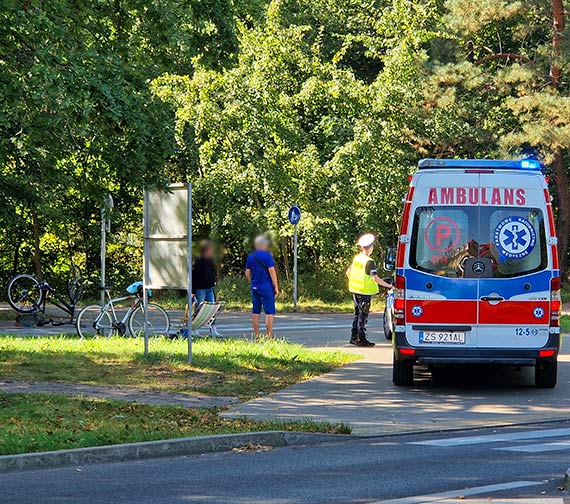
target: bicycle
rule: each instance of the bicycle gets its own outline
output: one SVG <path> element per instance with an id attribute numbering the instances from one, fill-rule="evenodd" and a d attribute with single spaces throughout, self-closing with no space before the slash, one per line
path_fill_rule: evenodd
<path id="1" fill-rule="evenodd" d="M 37 325 L 44 325 L 48 323 L 57 324 L 52 319 L 44 320 L 46 309 L 48 303 L 58 308 L 69 316 L 69 323 L 73 323 L 75 313 L 77 305 L 83 293 L 83 289 L 80 271 L 77 266 L 72 265 L 67 279 L 66 288 L 67 299 L 56 291 L 48 282 L 37 280 L 34 276 L 26 274 L 21 274 L 17 275 L 11 279 L 8 285 L 8 302 L 13 309 L 20 314 L 31 315 L 41 314 L 42 319 L 37 322 Z"/>
<path id="2" fill-rule="evenodd" d="M 144 336 L 145 316 L 143 302 L 143 286 L 141 281 L 131 284 L 127 289 L 128 295 L 116 298 L 111 298 L 110 287 L 100 287 L 104 291 L 109 300 L 103 307 L 97 304 L 85 306 L 77 316 L 76 327 L 78 334 L 81 338 L 98 335 L 109 337 L 117 335 L 124 336 L 128 332 L 134 337 Z M 159 335 L 168 334 L 170 327 L 170 319 L 166 311 L 156 303 L 148 303 L 148 318 L 149 330 L 152 334 Z M 125 307 L 114 306 L 127 301 L 131 304 L 121 318 L 116 313 Z"/>

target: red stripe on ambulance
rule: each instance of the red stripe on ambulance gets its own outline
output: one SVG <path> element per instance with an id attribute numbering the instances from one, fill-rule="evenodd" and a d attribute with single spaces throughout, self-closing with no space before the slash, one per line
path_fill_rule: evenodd
<path id="1" fill-rule="evenodd" d="M 408 299 L 406 302 L 406 322 L 417 324 L 473 324 L 477 324 L 477 301 L 443 300 L 422 300 Z M 419 311 L 416 307 L 421 307 L 421 315 L 417 315 Z"/>
<path id="2" fill-rule="evenodd" d="M 404 206 L 402 222 L 400 232 L 401 236 L 407 234 L 408 230 L 410 215 L 411 208 L 411 204 L 414 193 L 414 186 L 409 186 L 408 192 Z M 405 244 L 399 242 L 397 247 L 396 266 L 398 268 L 404 268 Z"/>
<path id="3" fill-rule="evenodd" d="M 527 325 L 543 325 L 549 323 L 550 306 L 548 301 L 503 301 L 493 305 L 488 302 L 481 301 L 479 309 L 479 324 L 486 324 L 502 325 L 506 324 Z M 542 317 L 537 318 L 534 312 L 541 312 L 535 308 L 542 308 Z"/>

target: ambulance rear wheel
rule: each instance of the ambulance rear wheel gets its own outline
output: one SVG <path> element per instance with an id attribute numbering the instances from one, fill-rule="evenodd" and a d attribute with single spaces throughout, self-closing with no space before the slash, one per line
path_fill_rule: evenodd
<path id="1" fill-rule="evenodd" d="M 384 311 L 383 323 L 383 327 L 385 338 L 388 340 L 392 340 L 393 332 L 393 327 L 391 310 L 387 307 L 386 307 Z"/>
<path id="2" fill-rule="evenodd" d="M 555 388 L 557 381 L 557 361 L 538 361 L 535 367 L 535 383 L 537 387 L 542 388 Z"/>
<path id="3" fill-rule="evenodd" d="M 399 360 L 394 357 L 393 366 L 393 384 L 396 386 L 409 386 L 413 385 L 414 373 L 414 360 Z"/>

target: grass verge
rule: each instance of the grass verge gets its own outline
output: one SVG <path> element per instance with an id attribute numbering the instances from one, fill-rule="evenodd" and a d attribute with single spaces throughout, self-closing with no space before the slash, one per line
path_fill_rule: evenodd
<path id="1" fill-rule="evenodd" d="M 566 333 L 570 333 L 570 315 L 563 315 L 560 320 L 561 332 Z"/>
<path id="2" fill-rule="evenodd" d="M 151 354 L 146 358 L 142 353 L 142 340 L 129 338 L 107 338 L 81 339 L 63 336 L 35 338 L 30 337 L 0 336 L 0 377 L 4 379 L 65 382 L 116 386 L 121 385 L 135 388 L 226 396 L 235 396 L 246 399 L 270 393 L 329 371 L 359 358 L 339 351 L 316 351 L 280 340 L 269 340 L 257 342 L 236 339 L 220 340 L 200 339 L 193 343 L 193 366 L 186 363 L 187 341 L 154 338 L 150 342 Z"/>
<path id="3" fill-rule="evenodd" d="M 214 409 L 188 409 L 170 406 L 156 406 L 46 394 L 0 394 L 0 455 L 65 449 L 206 435 L 275 430 L 336 433 L 350 434 L 350 428 L 342 424 L 334 425 L 310 421 L 284 422 L 264 422 L 241 419 L 230 420 L 219 417 Z"/>

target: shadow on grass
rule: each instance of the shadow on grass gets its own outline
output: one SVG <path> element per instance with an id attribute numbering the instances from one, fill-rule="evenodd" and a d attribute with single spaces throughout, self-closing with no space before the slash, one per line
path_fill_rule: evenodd
<path id="1" fill-rule="evenodd" d="M 34 341 L 24 338 L 0 337 L 0 376 L 10 379 L 28 381 L 65 382 L 115 386 L 120 385 L 158 390 L 236 396 L 246 398 L 272 392 L 303 380 L 331 370 L 347 361 L 348 357 L 332 352 L 315 352 L 279 341 L 254 343 L 241 340 L 205 341 L 196 341 L 193 364 L 188 365 L 185 342 L 156 339 L 151 342 L 151 348 L 157 349 L 146 356 L 142 354 L 142 341 L 115 338 L 110 340 L 102 339 L 81 340 L 70 338 L 57 338 L 45 339 L 36 345 Z"/>

